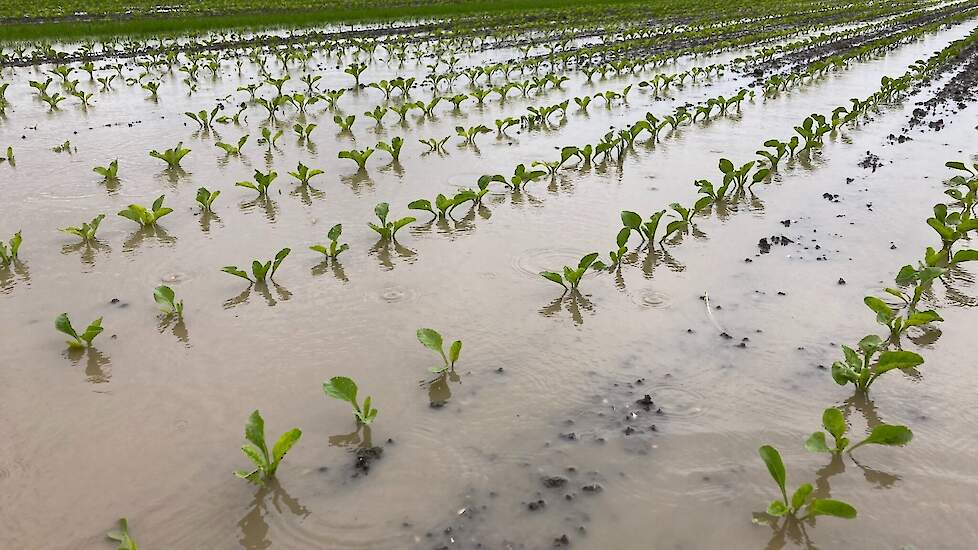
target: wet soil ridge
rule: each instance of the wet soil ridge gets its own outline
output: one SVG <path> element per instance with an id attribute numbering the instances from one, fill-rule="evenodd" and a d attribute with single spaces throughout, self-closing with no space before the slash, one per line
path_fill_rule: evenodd
<path id="1" fill-rule="evenodd" d="M 960 68 L 933 96 L 922 102 L 914 109 L 906 130 L 925 125 L 926 119 L 941 116 L 948 117 L 952 122 L 956 119 L 955 115 L 973 103 L 978 95 L 978 43 L 971 43 L 965 48 L 954 64 Z M 939 131 L 944 128 L 945 124 L 944 118 L 926 121 L 926 127 L 932 130 Z"/>

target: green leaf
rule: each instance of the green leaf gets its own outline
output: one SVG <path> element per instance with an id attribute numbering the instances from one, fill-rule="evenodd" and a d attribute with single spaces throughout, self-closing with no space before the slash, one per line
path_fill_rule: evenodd
<path id="1" fill-rule="evenodd" d="M 804 504 L 808 497 L 812 493 L 813 489 L 812 484 L 805 483 L 796 490 L 791 499 L 791 507 L 794 511 L 800 509 Z"/>
<path id="2" fill-rule="evenodd" d="M 894 312 L 887 304 L 877 297 L 868 296 L 864 298 L 864 303 L 877 314 L 877 317 L 880 322 L 887 325 L 894 317 Z"/>
<path id="3" fill-rule="evenodd" d="M 256 409 L 250 416 L 245 429 L 245 436 L 246 440 L 252 443 L 257 449 L 261 450 L 263 457 L 267 457 L 267 450 L 265 442 L 264 429 L 264 422 L 259 410 Z"/>
<path id="4" fill-rule="evenodd" d="M 240 277 L 251 282 L 251 279 L 246 272 L 240 269 L 236 266 L 225 266 L 220 270 L 229 274 Z"/>
<path id="5" fill-rule="evenodd" d="M 787 507 L 782 500 L 773 500 L 769 505 L 766 511 L 766 513 L 772 516 L 778 517 L 785 516 L 789 511 Z"/>
<path id="6" fill-rule="evenodd" d="M 598 258 L 599 254 L 596 252 L 587 255 L 583 257 L 579 263 L 578 269 L 585 270 Z"/>
<path id="7" fill-rule="evenodd" d="M 759 448 L 759 454 L 766 466 L 771 476 L 776 482 L 780 489 L 783 496 L 787 500 L 785 487 L 786 481 L 786 471 L 781 457 L 778 451 L 770 445 L 765 445 Z"/>
<path id="8" fill-rule="evenodd" d="M 71 325 L 70 321 L 68 317 L 67 313 L 62 313 L 56 318 L 55 323 L 55 327 L 58 331 L 68 335 L 74 338 L 78 339 L 78 335 Z"/>
<path id="9" fill-rule="evenodd" d="M 449 359 L 452 365 L 456 363 L 459 358 L 462 347 L 462 343 L 461 340 L 456 340 L 451 344 L 449 352 Z"/>
<path id="10" fill-rule="evenodd" d="M 848 519 L 856 518 L 857 513 L 856 509 L 847 503 L 841 501 L 830 499 L 815 499 L 809 504 L 807 515 L 814 516 L 824 515 Z"/>
<path id="11" fill-rule="evenodd" d="M 262 455 L 259 450 L 252 446 L 246 444 L 241 447 L 242 452 L 256 465 L 259 470 L 265 469 L 267 466 Z"/>
<path id="12" fill-rule="evenodd" d="M 804 445 L 807 450 L 811 452 L 832 452 L 832 449 L 827 445 L 825 433 L 821 431 L 813 433 L 806 441 Z"/>
<path id="13" fill-rule="evenodd" d="M 301 430 L 297 428 L 294 428 L 284 433 L 283 433 L 274 445 L 272 455 L 274 464 L 278 464 L 292 447 L 300 438 L 302 434 Z"/>
<path id="14" fill-rule="evenodd" d="M 906 326 L 921 326 L 932 322 L 943 321 L 943 319 L 935 310 L 926 310 L 912 313 L 906 320 Z"/>
<path id="15" fill-rule="evenodd" d="M 733 163 L 730 160 L 721 158 L 719 161 L 719 168 L 722 173 L 727 174 L 735 170 Z"/>
<path id="16" fill-rule="evenodd" d="M 327 236 L 329 240 L 334 241 L 338 240 L 342 233 L 342 224 L 335 224 L 329 231 Z"/>
<path id="17" fill-rule="evenodd" d="M 912 431 L 905 426 L 897 425 L 880 424 L 873 429 L 868 437 L 853 446 L 852 450 L 864 444 L 872 444 L 892 446 L 902 446 L 910 442 L 913 437 Z"/>
<path id="18" fill-rule="evenodd" d="M 443 340 L 441 335 L 433 329 L 427 328 L 421 328 L 417 330 L 417 339 L 426 347 L 440 354 L 444 359 Z"/>
<path id="19" fill-rule="evenodd" d="M 540 275 L 545 278 L 562 286 L 566 289 L 567 288 L 563 280 L 563 278 L 559 273 L 553 272 L 541 272 Z"/>
<path id="20" fill-rule="evenodd" d="M 167 310 L 172 309 L 175 297 L 175 292 L 169 287 L 164 285 L 154 288 L 154 301 L 161 306 L 166 306 Z"/>
<path id="21" fill-rule="evenodd" d="M 100 317 L 94 321 L 86 328 L 85 332 L 80 335 L 79 334 L 79 338 L 84 341 L 91 346 L 91 341 L 103 331 L 103 327 L 101 327 L 102 318 Z"/>
<path id="22" fill-rule="evenodd" d="M 833 407 L 823 410 L 822 423 L 824 428 L 832 435 L 834 439 L 839 440 L 847 432 L 847 425 L 844 417 L 841 411 Z"/>
<path id="23" fill-rule="evenodd" d="M 626 228 L 638 231 L 642 223 L 642 217 L 638 214 L 634 212 L 628 211 L 621 211 L 621 219 L 623 224 Z"/>
<path id="24" fill-rule="evenodd" d="M 326 394 L 330 396 L 356 405 L 356 401 L 358 388 L 354 381 L 347 377 L 338 376 L 332 378 L 327 382 L 323 384 L 323 389 Z"/>
<path id="25" fill-rule="evenodd" d="M 878 335 L 869 335 L 860 340 L 858 347 L 865 353 L 870 354 L 874 353 L 883 347 L 883 341 Z"/>
<path id="26" fill-rule="evenodd" d="M 966 171 L 970 173 L 971 171 L 963 162 L 955 161 L 949 161 L 945 163 L 946 167 L 957 170 Z"/>
<path id="27" fill-rule="evenodd" d="M 969 261 L 973 261 L 978 260 L 978 250 L 968 249 L 963 249 L 965 250 L 960 250 L 954 253 L 952 257 L 952 263 L 959 263 Z"/>
<path id="28" fill-rule="evenodd" d="M 881 354 L 876 367 L 875 372 L 877 376 L 888 371 L 895 369 L 909 369 L 923 364 L 924 360 L 919 354 L 908 351 L 886 351 Z"/>

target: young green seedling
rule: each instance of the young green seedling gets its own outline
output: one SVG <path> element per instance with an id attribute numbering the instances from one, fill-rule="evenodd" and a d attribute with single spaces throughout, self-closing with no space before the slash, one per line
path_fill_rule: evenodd
<path id="1" fill-rule="evenodd" d="M 355 121 L 355 115 L 350 115 L 346 117 L 342 117 L 341 115 L 334 115 L 333 119 L 336 124 L 340 127 L 340 132 L 350 132 Z"/>
<path id="2" fill-rule="evenodd" d="M 261 131 L 262 137 L 258 139 L 258 143 L 267 145 L 269 153 L 272 149 L 276 144 L 277 140 L 283 135 L 283 131 L 279 130 L 273 134 L 270 128 L 264 127 Z"/>
<path id="3" fill-rule="evenodd" d="M 581 259 L 576 269 L 566 266 L 563 267 L 563 274 L 555 272 L 541 272 L 540 275 L 546 279 L 561 285 L 565 290 L 576 290 L 583 276 L 590 267 L 596 270 L 604 269 L 607 266 L 597 259 L 599 254 L 596 252 L 586 255 Z"/>
<path id="4" fill-rule="evenodd" d="M 175 315 L 181 319 L 184 307 L 183 301 L 175 301 L 175 293 L 171 288 L 165 285 L 154 288 L 154 300 L 160 307 L 161 311 L 168 315 Z"/>
<path id="5" fill-rule="evenodd" d="M 278 176 L 277 172 L 271 171 L 266 174 L 256 169 L 254 176 L 255 182 L 245 181 L 239 181 L 234 185 L 247 188 L 257 191 L 260 197 L 266 197 L 268 193 L 268 189 L 271 184 Z"/>
<path id="6" fill-rule="evenodd" d="M 196 198 L 196 202 L 198 202 L 204 212 L 213 212 L 212 205 L 213 203 L 221 193 L 221 190 L 210 191 L 204 187 L 200 187 L 197 191 Z"/>
<path id="7" fill-rule="evenodd" d="M 209 130 L 213 127 L 213 123 L 218 113 L 222 109 L 220 104 L 208 113 L 206 110 L 202 110 L 197 113 L 189 112 L 183 114 L 198 124 L 201 130 Z"/>
<path id="8" fill-rule="evenodd" d="M 19 249 L 23 240 L 20 230 L 13 235 L 9 241 L 9 249 L 7 243 L 0 241 L 0 264 L 5 266 L 10 264 L 18 259 Z"/>
<path id="9" fill-rule="evenodd" d="M 367 66 L 365 63 L 360 63 L 354 62 L 344 68 L 344 72 L 354 77 L 356 86 L 360 87 L 360 75 L 366 70 Z"/>
<path id="10" fill-rule="evenodd" d="M 385 151 L 390 154 L 392 158 L 392 162 L 398 162 L 401 149 L 403 147 L 404 141 L 402 137 L 392 137 L 390 144 L 383 141 L 378 142 L 376 145 L 376 149 Z"/>
<path id="11" fill-rule="evenodd" d="M 78 334 L 72 326 L 67 313 L 62 313 L 55 319 L 55 326 L 56 330 L 74 338 L 66 342 L 70 349 L 82 349 L 87 347 L 91 347 L 93 341 L 103 330 L 101 317 L 91 322 L 82 334 Z"/>
<path id="12" fill-rule="evenodd" d="M 457 135 L 463 139 L 463 143 L 468 144 L 475 145 L 475 138 L 480 134 L 487 133 L 491 133 L 491 130 L 487 127 L 483 125 L 472 126 L 474 127 L 465 128 L 461 126 L 456 126 Z"/>
<path id="13" fill-rule="evenodd" d="M 883 351 L 884 343 L 880 337 L 875 335 L 870 335 L 865 337 L 859 342 L 857 351 L 843 344 L 844 360 L 833 363 L 831 371 L 833 380 L 839 385 L 854 384 L 859 392 L 866 393 L 874 382 L 882 375 L 894 369 L 908 370 L 923 364 L 924 360 L 920 355 L 909 351 Z M 879 357 L 874 364 L 873 360 L 878 352 Z"/>
<path id="14" fill-rule="evenodd" d="M 455 364 L 459 358 L 462 347 L 462 340 L 457 340 L 452 343 L 446 356 L 443 344 L 443 339 L 440 333 L 431 328 L 419 328 L 417 331 L 417 338 L 421 344 L 439 354 L 443 360 L 444 364 L 442 367 L 434 367 L 430 368 L 431 372 L 436 373 L 442 373 L 454 369 Z"/>
<path id="15" fill-rule="evenodd" d="M 118 215 L 131 220 L 139 224 L 143 227 L 149 227 L 155 225 L 159 219 L 173 211 L 171 208 L 163 206 L 165 195 L 161 195 L 152 203 L 150 210 L 138 204 L 132 204 L 128 206 L 126 210 L 118 211 Z"/>
<path id="16" fill-rule="evenodd" d="M 356 149 L 344 151 L 340 151 L 337 157 L 341 159 L 346 158 L 355 161 L 361 171 L 365 169 L 365 166 L 368 159 L 374 152 L 373 148 L 368 147 L 363 150 L 356 150 Z"/>
<path id="17" fill-rule="evenodd" d="M 446 153 L 445 146 L 450 137 L 446 137 L 439 139 L 434 138 L 424 139 L 419 139 L 419 143 L 420 142 L 425 145 L 430 149 L 424 153 L 426 154 L 434 152 L 442 153 Z"/>
<path id="18" fill-rule="evenodd" d="M 109 531 L 106 535 L 108 539 L 120 543 L 115 550 L 138 550 L 137 544 L 129 533 L 128 522 L 126 518 L 119 518 L 119 527 L 117 530 Z"/>
<path id="19" fill-rule="evenodd" d="M 460 191 L 454 198 L 450 199 L 442 194 L 437 195 L 433 208 L 432 203 L 426 199 L 415 200 L 408 204 L 409 209 L 429 212 L 436 218 L 443 219 L 450 215 L 452 210 L 457 206 L 470 200 L 475 200 L 470 191 Z M 434 208 L 438 209 L 437 213 Z"/>
<path id="20" fill-rule="evenodd" d="M 375 206 L 374 212 L 381 224 L 368 223 L 368 226 L 380 235 L 382 239 L 396 240 L 396 232 L 402 228 L 417 220 L 416 218 L 408 216 L 395 221 L 386 221 L 389 214 L 389 203 L 380 203 Z"/>
<path id="21" fill-rule="evenodd" d="M 225 266 L 220 270 L 226 273 L 243 278 L 253 284 L 262 284 L 269 280 L 273 280 L 275 273 L 281 264 L 291 251 L 290 248 L 283 248 L 276 254 L 275 258 L 264 263 L 257 260 L 253 260 L 251 268 L 254 279 L 248 276 L 247 272 L 235 266 Z"/>
<path id="22" fill-rule="evenodd" d="M 105 216 L 104 214 L 100 214 L 87 223 L 83 223 L 81 227 L 69 226 L 60 230 L 64 232 L 81 238 L 84 243 L 90 243 L 95 241 L 97 229 Z"/>
<path id="23" fill-rule="evenodd" d="M 819 431 L 813 433 L 805 443 L 805 448 L 812 452 L 825 452 L 839 454 L 847 449 L 850 453 L 861 445 L 872 444 L 892 446 L 902 446 L 910 442 L 913 436 L 911 430 L 905 426 L 881 424 L 873 428 L 869 436 L 849 448 L 849 439 L 845 437 L 848 427 L 842 412 L 832 406 L 823 411 L 822 424 L 826 431 L 833 437 L 834 447 L 828 446 L 825 432 Z"/>
<path id="24" fill-rule="evenodd" d="M 312 250 L 318 252 L 326 256 L 327 260 L 336 260 L 339 254 L 348 249 L 349 245 L 345 243 L 339 245 L 338 240 L 342 233 L 342 224 L 335 224 L 329 231 L 327 235 L 330 242 L 328 248 L 322 245 L 314 245 L 309 248 Z"/>
<path id="25" fill-rule="evenodd" d="M 880 299 L 873 296 L 864 297 L 864 302 L 876 315 L 877 322 L 889 328 L 891 338 L 896 339 L 910 327 L 926 325 L 933 322 L 943 321 L 942 317 L 934 310 L 916 311 L 915 303 L 907 302 L 909 306 L 906 317 Z M 886 289 L 887 292 L 900 298 L 906 300 L 905 293 L 895 289 Z"/>
<path id="26" fill-rule="evenodd" d="M 311 123 L 304 126 L 300 124 L 295 124 L 293 127 L 294 132 L 296 133 L 300 142 L 304 142 L 310 140 L 312 131 L 318 126 L 315 124 Z"/>
<path id="27" fill-rule="evenodd" d="M 255 483 L 262 484 L 274 476 L 281 462 L 287 453 L 301 437 L 302 433 L 298 428 L 294 428 L 282 434 L 269 453 L 265 439 L 264 426 L 264 421 L 259 411 L 255 410 L 250 416 L 245 429 L 245 439 L 251 444 L 242 446 L 242 451 L 255 465 L 255 469 L 249 472 L 244 470 L 238 470 L 233 473 L 238 477 Z"/>
<path id="28" fill-rule="evenodd" d="M 291 171 L 287 173 L 295 178 L 301 186 L 307 186 L 312 178 L 319 175 L 324 174 L 324 171 L 317 169 L 311 169 L 299 161 L 296 171 Z"/>
<path id="29" fill-rule="evenodd" d="M 379 411 L 371 406 L 371 397 L 369 396 L 365 399 L 362 408 L 357 401 L 358 387 L 352 379 L 345 377 L 332 377 L 328 382 L 324 382 L 323 387 L 324 393 L 328 396 L 350 403 L 354 410 L 354 414 L 356 421 L 365 425 L 369 425 L 376 417 Z"/>
<path id="30" fill-rule="evenodd" d="M 103 177 L 104 181 L 114 181 L 118 179 L 118 160 L 114 160 L 106 167 L 102 167 L 98 166 L 93 168 L 93 171 Z"/>
<path id="31" fill-rule="evenodd" d="M 246 134 L 239 139 L 236 146 L 232 145 L 222 142 L 217 142 L 215 146 L 225 151 L 228 155 L 232 155 L 236 156 L 240 155 L 241 151 L 248 140 L 250 136 Z"/>
<path id="32" fill-rule="evenodd" d="M 769 515 L 777 517 L 789 516 L 803 521 L 821 515 L 825 515 L 848 519 L 856 518 L 857 513 L 856 509 L 847 503 L 831 499 L 809 499 L 813 490 L 812 485 L 807 483 L 800 486 L 793 494 L 789 501 L 786 490 L 786 470 L 779 452 L 768 444 L 759 448 L 759 454 L 767 467 L 768 471 L 779 487 L 783 499 L 772 501 L 766 511 Z M 804 508 L 805 514 L 798 519 L 797 515 Z"/>
<path id="33" fill-rule="evenodd" d="M 148 154 L 151 156 L 160 159 L 167 163 L 170 169 L 179 169 L 181 160 L 192 151 L 183 147 L 180 141 L 173 149 L 166 149 L 163 153 L 153 150 Z"/>

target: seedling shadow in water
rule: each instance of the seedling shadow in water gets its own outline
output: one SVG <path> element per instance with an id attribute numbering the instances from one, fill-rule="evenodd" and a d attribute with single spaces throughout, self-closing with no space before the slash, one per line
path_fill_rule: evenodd
<path id="1" fill-rule="evenodd" d="M 306 518 L 310 515 L 310 511 L 284 489 L 276 478 L 272 478 L 258 488 L 250 507 L 245 515 L 238 521 L 237 525 L 241 532 L 240 542 L 243 547 L 248 549 L 269 548 L 272 544 L 268 537 L 270 529 L 267 520 L 273 513 L 281 515 L 286 511 L 298 518 Z"/>
<path id="2" fill-rule="evenodd" d="M 106 383 L 110 381 L 111 377 L 111 373 L 107 368 L 111 363 L 110 358 L 102 353 L 97 349 L 93 347 L 86 348 L 72 348 L 65 350 L 64 355 L 74 364 L 79 366 L 84 358 L 85 366 L 86 381 L 93 384 Z"/>
<path id="3" fill-rule="evenodd" d="M 594 313 L 594 304 L 577 289 L 571 289 L 562 294 L 540 310 L 540 314 L 545 317 L 554 317 L 564 308 L 571 315 L 573 322 L 577 325 L 582 325 L 584 321 L 583 312 Z"/>

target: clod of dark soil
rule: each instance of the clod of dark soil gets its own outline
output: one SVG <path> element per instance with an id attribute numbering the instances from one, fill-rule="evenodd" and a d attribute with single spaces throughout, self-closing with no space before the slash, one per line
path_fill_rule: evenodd
<path id="1" fill-rule="evenodd" d="M 541 479 L 544 486 L 548 488 L 559 488 L 564 486 L 568 483 L 568 479 L 562 476 L 546 476 Z"/>
<path id="2" fill-rule="evenodd" d="M 355 462 L 354 466 L 355 470 L 354 477 L 368 474 L 371 467 L 372 463 L 380 458 L 383 452 L 383 448 L 375 446 L 376 447 L 364 447 L 357 449 Z"/>

